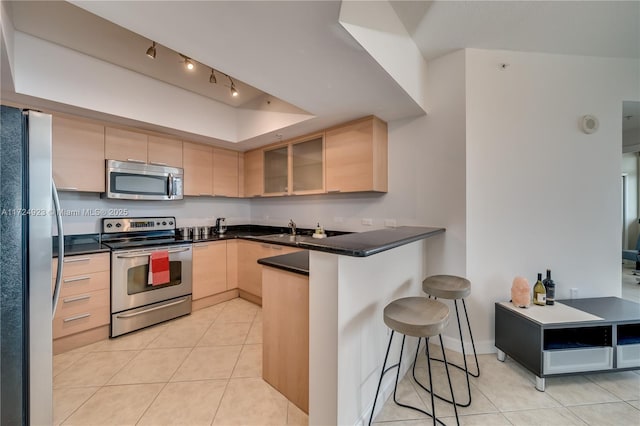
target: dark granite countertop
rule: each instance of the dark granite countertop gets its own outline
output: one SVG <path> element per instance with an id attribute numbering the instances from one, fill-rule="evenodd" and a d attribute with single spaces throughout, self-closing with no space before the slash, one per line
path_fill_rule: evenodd
<path id="1" fill-rule="evenodd" d="M 445 232 L 445 228 L 402 226 L 402 227 L 382 229 L 358 233 L 354 233 L 332 236 L 322 239 L 316 239 L 305 235 L 294 237 L 285 234 L 279 235 L 253 236 L 243 237 L 251 240 L 300 248 L 356 257 L 366 257 L 413 242 Z"/>
<path id="2" fill-rule="evenodd" d="M 313 229 L 299 229 L 299 235 L 290 236 L 286 227 L 277 227 L 254 225 L 229 226 L 227 233 L 220 235 L 213 235 L 207 238 L 188 240 L 184 240 L 195 243 L 210 241 L 220 241 L 239 238 L 254 241 L 300 248 L 356 257 L 366 257 L 416 241 L 445 232 L 445 228 L 405 226 L 356 233 L 347 233 L 339 231 L 327 231 L 328 238 L 318 239 L 312 237 Z M 99 243 L 99 234 L 85 234 L 65 236 L 65 251 L 67 255 L 86 254 L 110 251 L 107 247 Z M 54 257 L 57 257 L 57 237 L 53 239 Z"/>
<path id="3" fill-rule="evenodd" d="M 77 235 L 69 235 L 64 237 L 65 243 L 64 248 L 66 256 L 91 254 L 103 252 L 109 252 L 109 248 L 101 244 L 99 234 L 81 234 Z M 58 237 L 53 235 L 52 246 L 53 251 L 52 255 L 53 259 L 58 257 Z"/>
<path id="4" fill-rule="evenodd" d="M 307 276 L 309 275 L 309 251 L 307 250 L 281 255 L 266 258 L 258 259 L 258 263 L 264 265 Z"/>

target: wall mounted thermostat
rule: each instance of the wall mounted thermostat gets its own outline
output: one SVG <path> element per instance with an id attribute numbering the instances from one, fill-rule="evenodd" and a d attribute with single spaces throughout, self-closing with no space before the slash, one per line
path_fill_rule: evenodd
<path id="1" fill-rule="evenodd" d="M 589 134 L 595 133 L 598 130 L 599 126 L 599 121 L 596 116 L 590 115 L 586 115 L 582 117 L 581 123 L 581 127 L 584 133 Z"/>

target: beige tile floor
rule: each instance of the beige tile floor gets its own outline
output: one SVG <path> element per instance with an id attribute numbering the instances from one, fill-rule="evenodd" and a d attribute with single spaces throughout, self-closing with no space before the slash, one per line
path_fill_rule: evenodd
<path id="1" fill-rule="evenodd" d="M 546 379 L 546 392 L 540 392 L 535 389 L 535 376 L 508 357 L 505 362 L 498 361 L 495 354 L 478 356 L 482 375 L 478 378 L 471 378 L 472 404 L 468 407 L 458 409 L 460 425 L 512 425 L 516 426 L 543 425 L 574 425 L 613 426 L 640 425 L 640 371 L 634 371 L 555 377 Z M 373 421 L 380 426 L 408 426 L 432 424 L 432 420 L 419 412 L 396 406 L 391 398 L 384 403 L 382 410 Z M 431 412 L 430 396 L 415 381 L 410 372 L 399 383 L 398 400 Z M 444 366 L 440 363 L 432 363 L 434 387 L 438 393 L 450 397 Z M 453 381 L 454 393 L 459 400 L 466 402 L 466 381 L 463 373 L 455 369 L 450 369 Z M 452 405 L 436 400 L 436 415 L 447 425 L 456 425 Z M 426 359 L 423 352 L 417 363 L 416 375 L 418 380 L 428 387 L 429 381 L 426 369 Z M 447 351 L 447 357 L 461 361 L 461 355 Z M 432 348 L 437 355 L 441 351 L 437 346 Z M 473 357 L 469 357 L 469 362 L 473 363 Z"/>
<path id="2" fill-rule="evenodd" d="M 261 379 L 262 321 L 260 308 L 241 299 L 234 300 L 195 312 L 191 315 L 125 336 L 87 346 L 54 357 L 54 424 L 79 425 L 303 425 L 308 423 L 307 416 Z M 471 378 L 472 404 L 459 410 L 461 425 L 609 425 L 621 426 L 640 424 L 640 375 L 639 371 L 548 378 L 545 393 L 535 391 L 533 375 L 509 358 L 503 364 L 493 355 L 480 355 L 481 378 Z M 431 424 L 425 415 L 396 406 L 388 400 L 374 422 L 384 426 L 407 426 Z M 431 412 L 429 395 L 420 389 L 409 373 L 399 384 L 398 398 Z M 435 364 L 434 369 L 434 386 L 448 396 L 444 366 Z M 453 408 L 438 400 L 435 413 L 447 424 L 454 425 Z M 452 374 L 457 397 L 466 385 L 463 374 L 453 369 Z M 423 383 L 428 383 L 425 358 L 418 360 L 417 377 Z M 448 357 L 460 359 L 460 354 L 448 353 Z"/>
<path id="3" fill-rule="evenodd" d="M 54 423 L 66 425 L 266 425 L 307 425 L 308 416 L 262 379 L 262 318 L 260 307 L 241 299 L 234 299 L 178 319 L 121 337 L 92 344 L 54 357 Z"/>

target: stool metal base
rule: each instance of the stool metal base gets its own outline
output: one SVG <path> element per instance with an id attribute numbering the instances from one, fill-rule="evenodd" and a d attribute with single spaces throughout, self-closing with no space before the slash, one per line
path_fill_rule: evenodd
<path id="1" fill-rule="evenodd" d="M 433 413 L 429 413 L 419 408 L 401 403 L 397 399 L 396 395 L 405 340 L 406 336 L 403 336 L 399 359 L 398 363 L 390 366 L 385 369 L 395 331 L 392 329 L 380 376 L 368 425 L 371 425 L 373 416 L 375 412 L 375 408 L 381 385 L 384 375 L 392 369 L 397 368 L 393 394 L 394 403 L 399 406 L 417 411 L 426 415 L 432 418 L 434 426 L 438 423 L 444 426 L 447 426 L 435 416 L 435 404 L 434 397 L 435 393 L 428 391 L 431 396 L 431 405 Z M 428 342 L 429 338 L 425 338 L 427 345 L 426 351 L 429 376 L 430 388 L 433 388 L 431 366 L 431 360 L 428 351 Z M 448 364 L 445 357 L 445 367 L 451 393 L 453 394 L 451 379 L 449 373 Z M 456 424 L 459 426 L 459 420 L 455 400 L 453 396 L 454 403 L 453 403 L 456 420 Z M 419 339 L 416 354 L 416 360 L 418 354 L 421 337 Z M 441 345 L 443 345 L 442 336 L 439 335 Z M 414 360 L 413 370 L 415 379 L 415 362 Z M 420 384 L 421 387 L 425 387 Z"/>
<path id="2" fill-rule="evenodd" d="M 466 306 L 465 300 L 461 298 L 464 310 L 464 311 L 472 346 L 476 367 L 476 373 L 470 372 L 467 364 L 466 353 L 463 338 L 458 305 L 458 299 L 454 299 L 454 303 L 459 333 L 462 349 L 464 367 L 448 361 L 447 364 L 460 370 L 465 372 L 468 392 L 467 391 L 468 401 L 465 403 L 456 403 L 457 406 L 462 407 L 468 407 L 471 403 L 471 393 L 469 377 L 470 376 L 478 378 L 480 375 L 480 370 L 476 350 Z M 436 396 L 437 398 L 451 404 L 453 403 L 452 401 L 437 395 Z M 446 359 L 431 358 L 431 360 L 441 362 L 446 362 Z M 441 346 L 444 355 L 445 350 L 444 346 Z M 433 298 L 437 300 L 437 296 Z"/>

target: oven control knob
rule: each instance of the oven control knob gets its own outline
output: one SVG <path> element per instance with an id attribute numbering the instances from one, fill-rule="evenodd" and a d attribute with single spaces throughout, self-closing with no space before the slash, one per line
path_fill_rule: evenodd
<path id="1" fill-rule="evenodd" d="M 160 222 L 156 222 L 156 225 L 159 226 L 160 224 Z"/>
<path id="2" fill-rule="evenodd" d="M 173 225 L 174 224 L 172 220 L 171 222 L 170 220 L 169 225 Z"/>
<path id="3" fill-rule="evenodd" d="M 109 223 L 105 226 L 108 228 L 112 228 L 113 226 L 113 224 Z"/>
<path id="4" fill-rule="evenodd" d="M 118 228 L 119 228 L 123 225 L 121 223 L 117 223 L 115 226 Z"/>
<path id="5" fill-rule="evenodd" d="M 162 225 L 167 225 L 166 221 L 164 221 L 163 220 Z"/>

